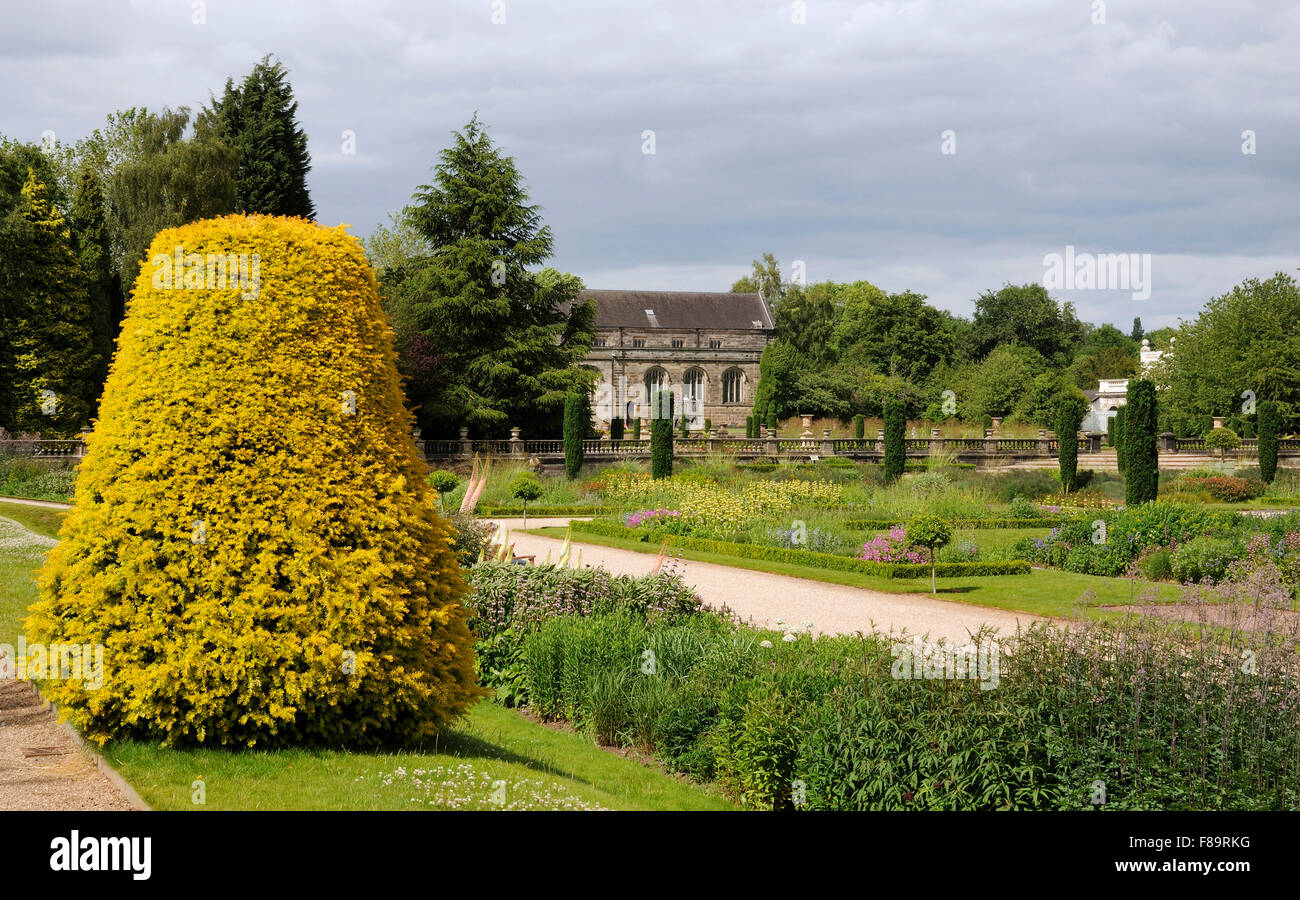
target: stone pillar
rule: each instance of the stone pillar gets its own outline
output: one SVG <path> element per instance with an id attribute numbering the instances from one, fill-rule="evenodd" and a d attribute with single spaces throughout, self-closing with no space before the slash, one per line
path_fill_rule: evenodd
<path id="1" fill-rule="evenodd" d="M 1177 444 L 1175 434 L 1171 432 L 1163 432 L 1158 437 L 1158 451 L 1162 453 L 1177 453 Z"/>
<path id="2" fill-rule="evenodd" d="M 830 429 L 824 429 L 820 445 L 820 455 L 824 457 L 830 457 L 835 455 L 834 446 L 834 442 L 831 437 L 831 433 Z"/>
<path id="3" fill-rule="evenodd" d="M 812 421 L 812 416 L 809 414 L 800 414 L 801 422 L 803 430 L 799 437 L 802 439 L 810 439 L 815 436 L 811 429 Z"/>
<path id="4" fill-rule="evenodd" d="M 770 428 L 766 428 L 766 436 L 764 444 L 764 453 L 769 456 L 776 457 L 779 453 L 779 448 L 776 429 Z"/>
<path id="5" fill-rule="evenodd" d="M 1099 452 L 1101 447 L 1102 434 L 1095 432 L 1088 432 L 1086 435 L 1086 452 L 1091 454 Z"/>
<path id="6" fill-rule="evenodd" d="M 79 442 L 75 455 L 79 458 L 84 457 L 86 450 L 86 440 L 88 435 L 92 433 L 92 429 L 88 426 L 84 426 L 79 429 Z"/>
<path id="7" fill-rule="evenodd" d="M 992 427 L 985 430 L 983 442 L 983 450 L 987 453 L 992 454 L 996 454 L 998 447 L 998 440 L 995 436 Z"/>
<path id="8" fill-rule="evenodd" d="M 459 451 L 461 457 L 472 457 L 472 443 L 468 436 L 468 427 L 463 427 L 459 429 Z"/>
<path id="9" fill-rule="evenodd" d="M 885 449 L 884 444 L 884 433 L 883 429 L 878 430 L 875 445 L 875 450 L 883 455 Z"/>
<path id="10" fill-rule="evenodd" d="M 510 431 L 509 446 L 511 455 L 522 455 L 524 451 L 524 447 L 520 437 L 520 427 L 511 427 Z"/>
<path id="11" fill-rule="evenodd" d="M 1037 453 L 1041 456 L 1050 456 L 1050 442 L 1045 429 L 1040 428 L 1038 432 L 1036 444 Z"/>

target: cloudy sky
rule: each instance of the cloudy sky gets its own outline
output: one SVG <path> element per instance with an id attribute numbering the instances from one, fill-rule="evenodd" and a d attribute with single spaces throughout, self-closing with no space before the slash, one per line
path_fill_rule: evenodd
<path id="1" fill-rule="evenodd" d="M 495 140 L 516 158 L 556 237 L 556 264 L 600 288 L 725 290 L 763 250 L 775 253 L 787 274 L 798 259 L 809 281 L 866 279 L 888 290 L 913 289 L 965 315 L 984 289 L 1044 279 L 1047 254 L 1151 254 L 1150 297 L 1127 290 L 1052 290 L 1092 322 L 1171 324 L 1241 280 L 1298 268 L 1297 166 L 1300 159 L 1300 9 L 1282 0 L 968 0 L 858 3 L 829 0 L 551 0 L 138 0 L 112 3 L 41 0 L 8 11 L 0 42 L 0 133 L 37 142 L 44 131 L 73 142 L 122 107 L 197 106 L 269 52 L 288 65 L 314 160 L 309 182 L 322 223 L 347 223 L 363 237 L 407 201 L 455 130 L 477 110 Z M 344 153 L 344 132 L 354 132 L 356 153 Z"/>

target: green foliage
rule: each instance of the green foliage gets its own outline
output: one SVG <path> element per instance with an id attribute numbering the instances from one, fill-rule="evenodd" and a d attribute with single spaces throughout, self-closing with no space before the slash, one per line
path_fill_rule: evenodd
<path id="1" fill-rule="evenodd" d="M 897 481 L 903 474 L 906 459 L 905 450 L 906 428 L 906 418 L 903 405 L 900 400 L 892 399 L 886 402 L 884 412 L 884 471 L 886 482 Z"/>
<path id="2" fill-rule="evenodd" d="M 1205 437 L 1205 445 L 1208 450 L 1235 450 L 1241 446 L 1241 439 L 1236 432 L 1229 428 L 1219 427 L 1211 430 Z"/>
<path id="3" fill-rule="evenodd" d="M 638 441 L 642 439 L 642 431 L 641 418 L 636 416 L 633 420 L 633 439 Z"/>
<path id="4" fill-rule="evenodd" d="M 1086 413 L 1087 405 L 1083 396 L 1076 391 L 1060 396 L 1056 430 L 1059 441 L 1059 471 L 1062 490 L 1068 494 L 1076 488 L 1077 465 L 1077 434 L 1081 423 Z"/>
<path id="5" fill-rule="evenodd" d="M 75 190 L 67 219 L 76 253 L 86 278 L 88 317 L 92 349 L 99 361 L 91 376 L 95 387 L 91 408 L 91 418 L 97 410 L 99 394 L 107 375 L 119 323 L 124 310 L 124 301 L 121 288 L 113 269 L 112 248 L 106 217 L 106 203 L 101 179 L 90 166 L 84 165 L 78 170 Z"/>
<path id="6" fill-rule="evenodd" d="M 438 493 L 440 506 L 442 504 L 444 495 L 456 489 L 459 485 L 459 478 L 452 472 L 442 469 L 431 472 L 427 477 L 427 482 Z"/>
<path id="7" fill-rule="evenodd" d="M 611 441 L 620 441 L 624 439 L 625 427 L 624 419 L 620 417 L 615 417 L 610 420 L 609 435 Z"/>
<path id="8" fill-rule="evenodd" d="M 1130 507 L 1154 501 L 1158 491 L 1157 406 L 1155 383 L 1147 378 L 1129 382 L 1124 442 L 1126 485 L 1126 500 Z"/>
<path id="9" fill-rule="evenodd" d="M 543 488 L 537 476 L 530 472 L 522 472 L 514 477 L 509 484 L 509 490 L 512 496 L 524 502 L 526 508 L 527 502 L 540 498 L 543 493 Z"/>
<path id="10" fill-rule="evenodd" d="M 728 555 L 748 559 L 764 560 L 838 571 L 855 572 L 889 578 L 905 579 L 923 577 L 931 567 L 918 563 L 890 563 L 876 562 L 835 554 L 749 543 L 742 543 L 684 535 L 672 535 L 670 539 L 670 546 Z M 958 562 L 937 564 L 937 574 L 947 577 L 975 577 L 1001 575 L 1026 574 L 1031 570 L 1027 562 L 1015 560 L 996 562 Z M 596 521 L 574 521 L 571 526 L 573 531 L 655 543 L 666 536 L 652 529 L 630 530 L 620 524 Z"/>
<path id="11" fill-rule="evenodd" d="M 995 292 L 987 290 L 977 298 L 971 329 L 972 349 L 974 358 L 985 358 L 996 349 L 1018 345 L 1032 349 L 1046 359 L 1067 362 L 1084 335 L 1084 325 L 1076 318 L 1072 303 L 1059 304 L 1049 296 L 1047 289 L 1040 283 L 1013 286 L 1009 284 Z"/>
<path id="12" fill-rule="evenodd" d="M 865 417 L 861 414 L 853 416 L 853 434 L 855 439 L 862 440 L 865 436 Z"/>
<path id="13" fill-rule="evenodd" d="M 1217 581 L 1226 576 L 1230 564 L 1242 554 L 1241 542 L 1233 536 L 1201 535 L 1178 547 L 1172 554 L 1170 561 L 1171 575 L 1180 582 L 1199 582 L 1207 579 Z"/>
<path id="14" fill-rule="evenodd" d="M 1119 406 L 1113 419 L 1114 423 L 1114 432 L 1113 441 L 1116 452 L 1117 468 L 1120 473 L 1124 473 L 1126 469 L 1126 461 L 1125 442 L 1127 419 L 1127 406 Z"/>
<path id="15" fill-rule="evenodd" d="M 595 312 L 594 302 L 576 302 L 581 280 L 548 268 L 535 270 L 553 254 L 553 239 L 549 227 L 542 225 L 537 207 L 530 204 L 514 160 L 498 151 L 476 118 L 454 136 L 453 146 L 442 151 L 431 185 L 420 186 L 406 214 L 431 251 L 411 261 L 384 283 L 398 332 L 408 336 L 401 349 L 407 374 L 412 376 L 411 399 L 421 407 L 420 419 L 426 434 L 450 434 L 465 425 L 475 434 L 504 436 L 512 425 L 533 436 L 559 433 L 565 399 L 570 392 L 589 394 L 598 374 L 582 364 L 591 346 Z"/>
<path id="16" fill-rule="evenodd" d="M 1202 435 L 1211 427 L 1211 417 L 1238 408 L 1245 389 L 1275 402 L 1279 432 L 1300 430 L 1300 338 L 1293 324 L 1300 319 L 1300 290 L 1291 274 L 1279 272 L 1268 280 L 1248 279 L 1221 296 L 1209 300 L 1196 319 L 1180 328 L 1175 352 L 1164 358 L 1154 374 L 1162 384 L 1169 384 L 1168 413 L 1174 430 L 1180 434 Z"/>
<path id="17" fill-rule="evenodd" d="M 297 121 L 297 106 L 286 70 L 280 60 L 272 63 L 268 54 L 260 61 L 238 86 L 228 78 L 222 99 L 213 101 L 212 114 L 218 119 L 222 138 L 239 153 L 235 177 L 237 212 L 315 218 L 315 209 L 309 194 L 306 177 L 311 167 L 307 136 Z"/>
<path id="18" fill-rule="evenodd" d="M 651 421 L 651 476 L 656 479 L 666 478 L 672 476 L 673 460 L 673 437 L 672 420 L 665 415 L 668 407 L 667 392 L 659 392 L 654 399 L 654 407 L 656 414 Z"/>
<path id="19" fill-rule="evenodd" d="M 94 351 L 96 340 L 86 286 L 87 276 L 77 257 L 65 219 L 53 203 L 47 186 L 30 167 L 13 220 L 5 225 L 4 268 L 8 277 L 0 290 L 6 295 L 3 301 L 8 362 L 7 380 L 12 392 L 4 402 L 9 408 L 7 425 L 15 430 L 40 434 L 48 438 L 70 436 L 89 423 L 91 411 L 100 392 L 101 357 Z"/>
<path id="20" fill-rule="evenodd" d="M 1276 406 L 1271 400 L 1260 401 L 1258 408 L 1258 455 L 1261 481 L 1270 485 L 1274 480 L 1277 468 L 1278 452 L 1278 420 Z"/>
<path id="21" fill-rule="evenodd" d="M 570 480 L 577 478 L 582 466 L 584 457 L 583 444 L 587 431 L 591 426 L 589 411 L 585 396 L 571 392 L 566 399 L 563 422 L 563 440 L 566 476 Z"/>

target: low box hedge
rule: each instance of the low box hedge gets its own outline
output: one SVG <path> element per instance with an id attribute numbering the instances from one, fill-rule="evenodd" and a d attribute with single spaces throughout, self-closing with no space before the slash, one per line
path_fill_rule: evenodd
<path id="1" fill-rule="evenodd" d="M 1059 525 L 1062 521 L 1058 516 L 1035 518 L 996 518 L 974 519 L 954 519 L 949 522 L 954 528 L 973 529 L 1014 529 L 1044 527 L 1049 528 Z M 891 519 L 852 519 L 844 522 L 844 527 L 849 530 L 860 531 L 887 530 L 898 525 L 906 525 L 906 521 Z"/>
<path id="2" fill-rule="evenodd" d="M 650 529 L 630 529 L 613 522 L 573 522 L 571 528 L 576 533 L 588 533 L 647 542 L 666 540 L 673 546 L 751 559 L 781 562 L 831 570 L 855 572 L 889 578 L 906 579 L 924 577 L 930 574 L 930 564 L 885 563 L 832 554 L 669 534 Z M 993 562 L 940 562 L 934 570 L 938 577 L 969 577 L 1028 574 L 1032 568 L 1026 560 Z"/>
<path id="3" fill-rule="evenodd" d="M 608 515 L 619 511 L 616 507 L 594 506 L 530 506 L 527 510 L 527 516 L 532 517 L 562 516 L 569 515 L 589 515 L 593 516 Z M 520 507 L 489 506 L 477 509 L 477 516 L 490 518 L 519 517 L 524 516 L 524 509 Z"/>

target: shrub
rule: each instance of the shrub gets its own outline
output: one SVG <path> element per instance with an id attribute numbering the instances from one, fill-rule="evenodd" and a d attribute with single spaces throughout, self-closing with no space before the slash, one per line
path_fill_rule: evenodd
<path id="1" fill-rule="evenodd" d="M 1234 538 L 1209 535 L 1203 535 L 1193 539 L 1173 552 L 1170 562 L 1171 573 L 1178 580 L 1184 582 L 1199 582 L 1206 579 L 1219 581 L 1227 574 L 1229 565 L 1242 554 L 1241 544 Z"/>
<path id="2" fill-rule="evenodd" d="M 1138 560 L 1138 569 L 1146 579 L 1155 581 L 1168 580 L 1174 577 L 1172 565 L 1173 551 L 1168 548 L 1157 547 L 1142 555 Z"/>
<path id="3" fill-rule="evenodd" d="M 1119 406 L 1114 417 L 1114 436 L 1113 441 L 1116 452 L 1117 469 L 1122 475 L 1126 470 L 1126 456 L 1125 443 L 1127 419 L 1127 406 Z"/>
<path id="4" fill-rule="evenodd" d="M 391 335 L 362 246 L 343 229 L 272 216 L 228 216 L 164 230 L 156 236 L 134 288 L 97 422 L 76 480 L 76 503 L 40 576 L 40 597 L 26 623 L 29 640 L 105 645 L 104 685 L 94 692 L 72 678 L 44 683 L 44 693 L 94 741 L 129 738 L 171 745 L 270 746 L 303 743 L 359 745 L 420 740 L 435 733 L 480 698 L 462 602 L 467 589 L 459 573 L 448 523 L 435 513 L 400 384 Z M 256 290 L 154 285 L 180 246 L 189 254 L 255 254 L 261 265 Z"/>
<path id="5" fill-rule="evenodd" d="M 432 472 L 427 476 L 428 483 L 437 492 L 439 507 L 442 510 L 444 495 L 456 489 L 459 485 L 459 478 L 452 472 L 440 469 Z"/>
<path id="6" fill-rule="evenodd" d="M 1071 394 L 1064 394 L 1059 401 L 1056 428 L 1059 446 L 1058 461 L 1060 483 L 1063 491 L 1068 493 L 1076 489 L 1077 455 L 1078 446 L 1077 439 L 1078 430 L 1086 411 L 1082 398 Z"/>
<path id="7" fill-rule="evenodd" d="M 454 510 L 447 515 L 455 530 L 451 540 L 460 566 L 466 569 L 474 565 L 489 542 L 495 526 L 477 518 L 474 512 Z"/>
<path id="8" fill-rule="evenodd" d="M 624 439 L 624 420 L 618 416 L 610 420 L 610 438 L 613 443 Z"/>
<path id="9" fill-rule="evenodd" d="M 860 414 L 853 416 L 853 434 L 855 439 L 859 440 L 863 440 L 865 436 L 865 417 Z"/>
<path id="10" fill-rule="evenodd" d="M 903 474 L 905 463 L 905 444 L 906 422 L 903 402 L 895 398 L 891 398 L 884 403 L 884 460 L 883 465 L 886 482 L 894 482 Z"/>
<path id="11" fill-rule="evenodd" d="M 658 415 L 651 419 L 651 471 L 653 479 L 662 479 L 672 476 L 673 460 L 673 441 L 672 420 L 666 416 Z M 656 405 L 666 408 L 666 392 L 660 392 L 657 396 Z"/>
<path id="12" fill-rule="evenodd" d="M 906 538 L 910 545 L 928 548 L 930 558 L 932 581 L 932 592 L 936 592 L 937 588 L 935 579 L 936 551 L 950 542 L 952 535 L 951 529 L 947 522 L 935 516 L 929 515 L 922 515 L 913 519 L 906 528 Z"/>
<path id="13" fill-rule="evenodd" d="M 1205 438 L 1206 449 L 1222 451 L 1239 449 L 1242 441 L 1234 430 L 1224 427 L 1210 429 Z"/>
<path id="14" fill-rule="evenodd" d="M 1009 512 L 1011 518 L 1024 520 L 1028 520 L 1041 518 L 1043 514 L 1041 508 L 1032 501 L 1025 497 L 1017 496 L 1011 501 Z"/>
<path id="15" fill-rule="evenodd" d="M 1277 469 L 1278 449 L 1278 435 L 1277 406 L 1271 401 L 1262 401 L 1258 407 L 1258 455 L 1261 480 L 1267 484 L 1272 484 Z"/>
<path id="16" fill-rule="evenodd" d="M 1157 402 L 1154 382 L 1146 378 L 1129 382 L 1124 442 L 1127 505 L 1134 506 L 1155 501 L 1158 489 L 1158 457 L 1156 441 L 1157 419 Z"/>
<path id="17" fill-rule="evenodd" d="M 1213 499 L 1223 502 L 1243 502 L 1263 495 L 1265 486 L 1263 482 L 1255 478 L 1241 478 L 1217 475 L 1205 478 L 1196 479 L 1195 483 L 1208 492 Z"/>
<path id="18" fill-rule="evenodd" d="M 577 478 L 583 462 L 583 441 L 590 426 L 590 422 L 584 397 L 575 392 L 567 394 L 564 407 L 562 427 L 566 477 L 570 480 Z"/>
<path id="19" fill-rule="evenodd" d="M 638 441 L 642 439 L 642 435 L 641 418 L 636 416 L 633 420 L 633 439 Z"/>

